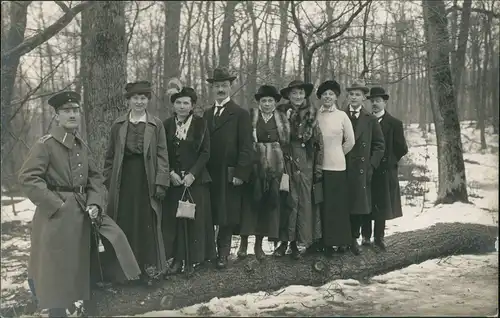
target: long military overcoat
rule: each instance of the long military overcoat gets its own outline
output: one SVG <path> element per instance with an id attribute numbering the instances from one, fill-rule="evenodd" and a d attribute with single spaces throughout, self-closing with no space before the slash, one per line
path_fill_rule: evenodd
<path id="1" fill-rule="evenodd" d="M 222 113 L 219 118 L 214 118 L 214 114 L 215 106 L 208 109 L 203 113 L 208 125 L 211 141 L 210 159 L 207 165 L 207 168 L 212 179 L 211 188 L 211 201 L 214 224 L 225 226 L 236 226 L 240 224 L 241 211 L 244 207 L 243 192 L 248 190 L 248 186 L 234 186 L 230 181 L 231 177 L 227 175 L 234 172 L 234 176 L 246 182 L 249 180 L 253 165 L 253 150 L 251 121 L 249 113 L 231 100 L 225 104 L 225 109 Z"/>
<path id="2" fill-rule="evenodd" d="M 378 168 L 374 172 L 372 182 L 372 213 L 374 219 L 379 218 L 387 220 L 393 219 L 402 216 L 402 211 L 400 191 L 398 176 L 398 162 L 408 151 L 408 147 L 405 139 L 402 122 L 391 115 L 386 111 L 379 121 L 384 135 L 385 145 L 385 153 Z"/>
<path id="3" fill-rule="evenodd" d="M 31 246 L 28 268 L 28 277 L 33 280 L 39 306 L 43 308 L 68 308 L 74 301 L 90 299 L 90 245 L 91 221 L 85 209 L 87 205 L 97 205 L 102 211 L 105 207 L 104 198 L 105 190 L 102 176 L 89 156 L 88 149 L 85 143 L 79 136 L 68 133 L 61 127 L 55 126 L 48 134 L 35 143 L 20 171 L 19 182 L 25 194 L 37 206 L 32 223 Z M 125 275 L 130 278 L 138 276 L 140 271 L 125 236 L 112 220 L 104 216 L 102 234 L 112 243 Z M 76 187 L 81 186 L 86 187 L 86 193 L 60 192 L 48 190 L 50 186 Z"/>
<path id="4" fill-rule="evenodd" d="M 152 207 L 157 217 L 157 227 L 159 250 L 158 268 L 162 270 L 166 270 L 166 259 L 161 226 L 162 214 L 162 207 L 161 202 L 154 197 L 157 184 L 168 188 L 169 184 L 169 165 L 165 131 L 163 124 L 159 118 L 147 113 L 147 123 L 144 134 L 144 152 L 145 168 L 149 187 L 150 201 Z M 103 172 L 105 180 L 105 184 L 109 192 L 108 197 L 107 214 L 114 220 L 118 218 L 118 213 L 122 166 L 123 162 L 128 125 L 129 112 L 117 118 L 111 127 L 110 140 L 106 155 Z"/>
<path id="5" fill-rule="evenodd" d="M 372 204 L 371 201 L 371 184 L 373 172 L 378 166 L 384 154 L 385 146 L 383 134 L 380 125 L 375 116 L 367 112 L 362 106 L 357 122 L 353 125 L 355 136 L 355 144 L 351 151 L 346 155 L 346 160 L 349 197 L 349 206 L 350 214 L 359 214 L 366 215 L 371 213 Z M 349 109 L 346 109 L 346 112 L 350 119 Z"/>

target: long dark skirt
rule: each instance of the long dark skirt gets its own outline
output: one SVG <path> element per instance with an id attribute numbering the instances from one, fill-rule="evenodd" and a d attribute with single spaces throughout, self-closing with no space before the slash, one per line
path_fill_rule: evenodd
<path id="1" fill-rule="evenodd" d="M 206 260 L 214 259 L 216 255 L 214 227 L 212 220 L 210 197 L 209 189 L 207 184 L 192 185 L 189 189 L 193 200 L 196 205 L 195 220 L 176 218 L 178 203 L 184 190 L 182 186 L 169 188 L 166 199 L 164 200 L 163 207 L 162 230 L 167 260 L 174 257 L 178 260 L 185 260 L 186 255 L 185 236 L 185 224 L 187 223 L 188 248 L 190 257 L 190 262 L 195 263 L 200 263 Z"/>
<path id="2" fill-rule="evenodd" d="M 159 246 L 157 228 L 157 218 L 155 213 L 151 206 L 146 173 L 144 159 L 142 154 L 124 156 L 123 165 L 121 175 L 121 183 L 119 197 L 119 208 L 116 222 L 126 235 L 133 252 L 141 269 L 153 267 L 156 271 L 159 257 Z"/>
<path id="3" fill-rule="evenodd" d="M 280 193 L 279 189 L 280 185 L 280 179 L 274 178 L 270 180 L 269 191 L 263 194 L 262 199 L 258 202 L 255 201 L 250 193 L 245 193 L 245 199 L 250 202 L 247 204 L 243 204 L 241 216 L 240 235 L 246 236 L 250 235 L 263 236 L 273 239 L 277 239 L 279 237 L 280 215 Z"/>
<path id="4" fill-rule="evenodd" d="M 347 176 L 346 171 L 329 171 L 323 170 L 323 186 L 324 198 L 321 210 L 322 222 L 322 238 L 325 246 L 342 246 L 349 245 L 352 239 L 351 235 L 350 216 L 348 206 Z"/>

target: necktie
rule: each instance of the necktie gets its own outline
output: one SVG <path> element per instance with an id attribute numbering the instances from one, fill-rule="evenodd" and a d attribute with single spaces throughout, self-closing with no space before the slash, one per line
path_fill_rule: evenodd
<path id="1" fill-rule="evenodd" d="M 216 108 L 215 117 L 219 117 L 220 116 L 222 111 L 224 107 L 225 106 L 216 106 Z"/>
<path id="2" fill-rule="evenodd" d="M 357 115 L 358 111 L 351 111 L 351 117 L 357 119 L 356 113 Z"/>

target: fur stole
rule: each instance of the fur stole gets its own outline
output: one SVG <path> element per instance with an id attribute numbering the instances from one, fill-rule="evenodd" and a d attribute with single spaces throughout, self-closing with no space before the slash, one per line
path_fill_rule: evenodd
<path id="1" fill-rule="evenodd" d="M 291 133 L 295 139 L 305 144 L 308 143 L 313 136 L 314 132 L 318 125 L 317 116 L 318 113 L 315 107 L 311 105 L 306 105 L 305 107 L 301 107 L 297 109 L 289 103 L 285 104 L 279 105 L 277 109 L 282 113 L 286 114 L 286 117 L 289 119 L 291 128 Z"/>

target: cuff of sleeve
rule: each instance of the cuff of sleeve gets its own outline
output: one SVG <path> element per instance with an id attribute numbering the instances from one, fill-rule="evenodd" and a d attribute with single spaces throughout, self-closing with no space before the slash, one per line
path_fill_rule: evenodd
<path id="1" fill-rule="evenodd" d="M 168 173 L 158 173 L 156 179 L 155 183 L 156 185 L 160 185 L 166 187 L 170 186 L 169 185 L 170 174 Z"/>

